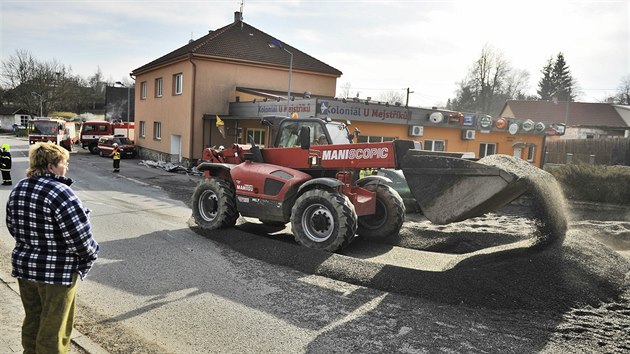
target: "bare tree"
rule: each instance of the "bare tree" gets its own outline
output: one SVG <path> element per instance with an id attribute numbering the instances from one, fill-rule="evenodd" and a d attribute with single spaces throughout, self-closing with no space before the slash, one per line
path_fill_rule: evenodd
<path id="1" fill-rule="evenodd" d="M 3 98 L 3 104 L 24 108 L 33 114 L 40 114 L 40 104 L 41 106 L 42 114 L 46 115 L 50 112 L 61 108 L 65 99 L 62 84 L 71 75 L 66 67 L 54 60 L 50 62 L 41 62 L 36 59 L 27 50 L 18 50 L 2 63 L 2 83 L 5 94 Z"/>
<path id="2" fill-rule="evenodd" d="M 378 97 L 378 100 L 392 104 L 399 103 L 404 103 L 406 102 L 406 98 L 404 93 L 400 92 L 401 91 L 389 90 L 391 91 L 386 91 L 381 93 Z"/>
<path id="3" fill-rule="evenodd" d="M 482 113 L 494 115 L 498 114 L 507 99 L 521 98 L 525 96 L 524 92 L 528 84 L 529 74 L 525 71 L 512 69 L 508 60 L 504 58 L 503 53 L 486 44 L 482 49 L 480 57 L 474 63 L 465 79 L 458 83 L 459 87 L 456 98 L 449 100 L 447 107 L 450 109 Z"/>
<path id="4" fill-rule="evenodd" d="M 619 85 L 617 89 L 616 101 L 620 104 L 630 105 L 630 75 L 627 75 L 621 79 Z"/>
<path id="5" fill-rule="evenodd" d="M 94 75 L 85 79 L 73 75 L 70 67 L 61 64 L 55 60 L 44 62 L 38 61 L 27 50 L 17 50 L 15 54 L 2 62 L 2 71 L 0 76 L 2 89 L 2 105 L 18 107 L 25 109 L 34 115 L 39 115 L 41 106 L 41 114 L 47 116 L 54 112 L 64 111 L 80 113 L 88 109 L 93 109 L 104 105 L 106 83 L 99 68 Z"/>
<path id="6" fill-rule="evenodd" d="M 340 88 L 341 90 L 339 94 L 340 97 L 345 98 L 351 97 L 351 92 L 352 94 L 351 87 L 352 87 L 350 82 L 345 82 L 347 83 L 342 84 Z"/>

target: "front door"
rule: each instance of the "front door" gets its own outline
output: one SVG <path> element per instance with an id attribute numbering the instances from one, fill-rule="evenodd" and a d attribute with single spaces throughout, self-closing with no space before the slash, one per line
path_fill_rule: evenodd
<path id="1" fill-rule="evenodd" d="M 171 161 L 169 161 L 173 163 L 177 163 L 181 162 L 181 136 L 179 135 L 171 135 L 171 150 L 170 148 Z"/>
<path id="2" fill-rule="evenodd" d="M 523 157 L 521 157 L 522 155 L 522 148 L 518 147 L 515 147 L 514 150 L 513 156 L 520 159 Z"/>

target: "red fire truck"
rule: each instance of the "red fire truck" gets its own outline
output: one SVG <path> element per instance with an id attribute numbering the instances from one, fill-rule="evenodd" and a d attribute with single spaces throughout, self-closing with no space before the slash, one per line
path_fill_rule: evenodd
<path id="1" fill-rule="evenodd" d="M 99 138 L 103 136 L 110 135 L 123 136 L 133 140 L 134 134 L 134 122 L 122 122 L 118 121 L 114 122 L 102 121 L 87 121 L 82 124 L 80 140 L 83 149 L 88 148 L 92 154 L 98 154 L 98 149 L 97 147 Z"/>
<path id="2" fill-rule="evenodd" d="M 61 146 L 62 146 L 71 152 L 76 140 L 75 123 L 66 121 L 61 119 L 55 119 L 47 117 L 39 117 L 28 121 L 27 126 L 28 135 L 30 144 L 43 141 L 46 142 L 52 142 Z"/>

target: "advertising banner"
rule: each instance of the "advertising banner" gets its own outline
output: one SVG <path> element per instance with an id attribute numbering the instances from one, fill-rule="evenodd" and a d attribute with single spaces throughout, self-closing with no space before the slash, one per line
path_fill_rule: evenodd
<path id="1" fill-rule="evenodd" d="M 327 100 L 319 99 L 317 106 L 317 113 L 319 117 L 328 117 L 334 120 L 343 120 L 360 121 L 395 124 L 407 124 L 410 116 L 409 111 L 403 107 L 394 106 L 390 107 L 384 105 L 370 104 L 363 102 L 346 102 L 335 100 Z"/>

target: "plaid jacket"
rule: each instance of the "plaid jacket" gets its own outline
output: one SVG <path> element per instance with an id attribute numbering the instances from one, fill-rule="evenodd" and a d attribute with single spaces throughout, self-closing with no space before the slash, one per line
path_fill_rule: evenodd
<path id="1" fill-rule="evenodd" d="M 12 276 L 52 284 L 71 285 L 74 273 L 78 273 L 82 280 L 86 276 L 96 259 L 99 245 L 93 238 L 87 210 L 69 186 L 73 181 L 67 177 L 45 174 L 23 179 L 17 184 L 10 194 L 6 206 L 6 226 L 16 242 L 12 255 Z"/>

